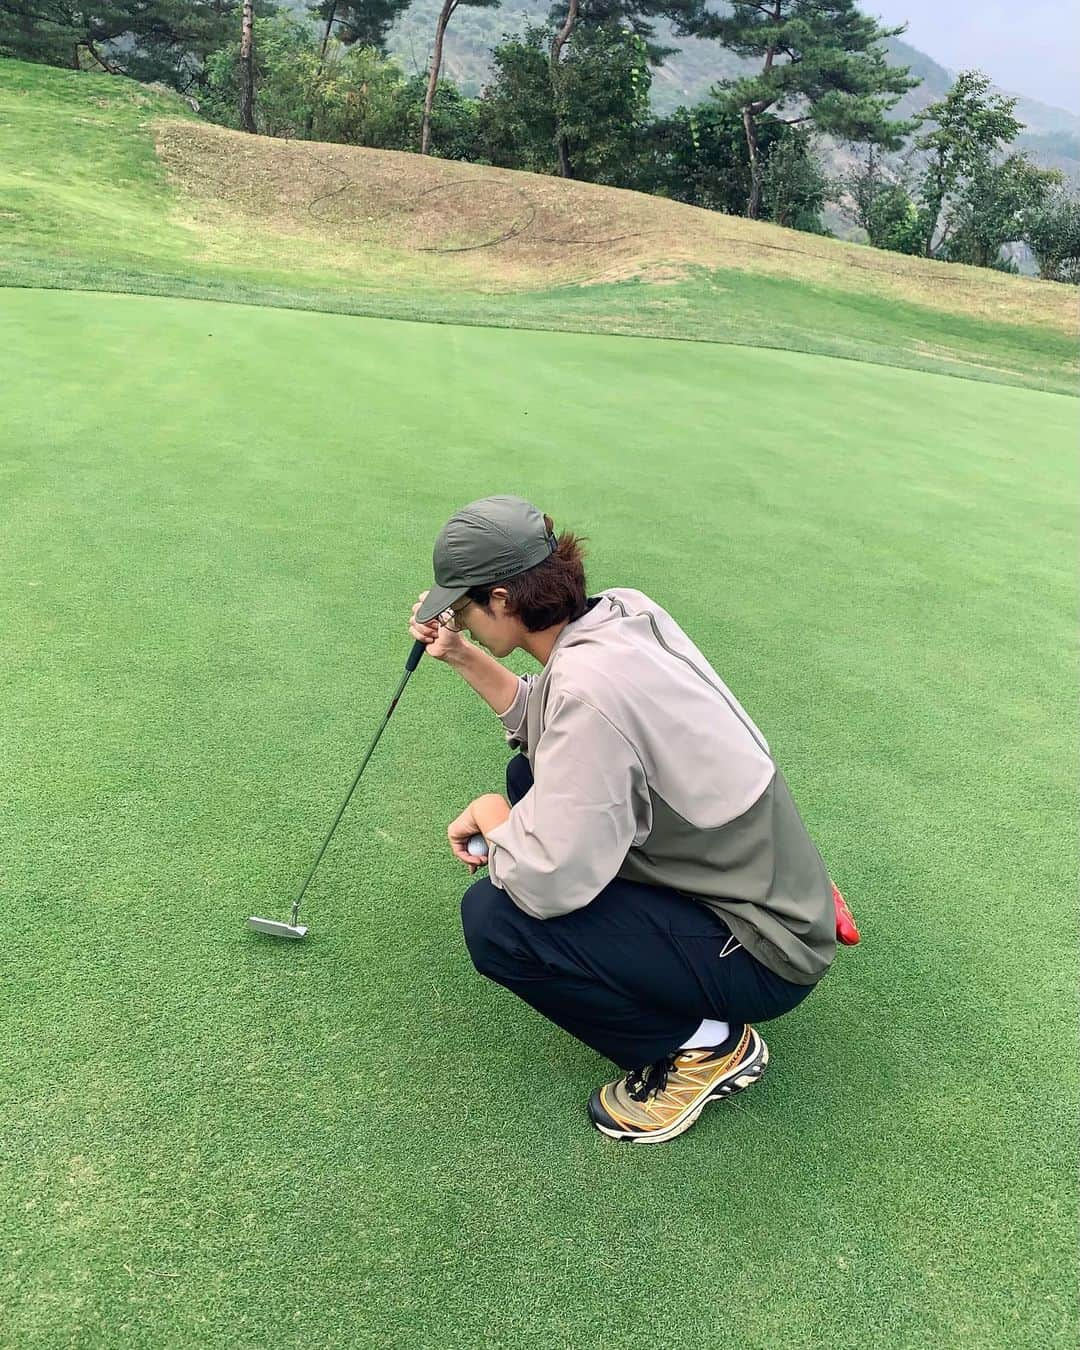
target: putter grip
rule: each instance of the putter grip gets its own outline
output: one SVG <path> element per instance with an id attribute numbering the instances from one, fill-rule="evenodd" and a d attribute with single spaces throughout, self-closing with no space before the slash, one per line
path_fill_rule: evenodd
<path id="1" fill-rule="evenodd" d="M 415 671 L 425 650 L 425 643 L 419 640 L 415 640 L 404 669 L 410 672 Z"/>

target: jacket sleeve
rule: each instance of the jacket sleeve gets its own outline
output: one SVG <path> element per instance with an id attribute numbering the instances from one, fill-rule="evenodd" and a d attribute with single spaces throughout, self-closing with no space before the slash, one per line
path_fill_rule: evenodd
<path id="1" fill-rule="evenodd" d="M 529 697 L 534 676 L 528 675 L 519 678 L 517 693 L 510 707 L 499 716 L 506 730 L 506 741 L 514 749 L 527 750 L 526 716 Z"/>
<path id="2" fill-rule="evenodd" d="M 489 835 L 489 880 L 505 891 L 520 909 L 543 920 L 586 906 L 615 877 L 639 831 L 643 840 L 651 830 L 651 810 L 645 772 L 633 747 L 602 713 L 574 696 L 560 694 L 548 705 L 544 730 L 533 755 L 534 787 L 512 808 L 509 818 Z"/>

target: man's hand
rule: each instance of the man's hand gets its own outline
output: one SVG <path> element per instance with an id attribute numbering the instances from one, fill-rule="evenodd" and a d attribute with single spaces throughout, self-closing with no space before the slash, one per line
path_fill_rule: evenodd
<path id="1" fill-rule="evenodd" d="M 504 798 L 497 794 L 487 794 L 474 800 L 448 827 L 447 833 L 451 848 L 455 856 L 468 866 L 471 874 L 487 863 L 487 855 L 479 859 L 467 852 L 468 839 L 477 834 L 486 835 L 505 821 L 510 816 L 510 807 Z"/>
<path id="2" fill-rule="evenodd" d="M 451 848 L 455 856 L 469 867 L 470 874 L 474 873 L 482 863 L 466 851 L 468 839 L 481 832 L 473 814 L 473 809 L 471 803 L 449 826 L 447 832 Z"/>
<path id="3" fill-rule="evenodd" d="M 473 645 L 460 634 L 440 625 L 434 619 L 423 625 L 416 622 L 416 615 L 428 592 L 421 593 L 418 602 L 412 606 L 409 630 L 412 637 L 425 643 L 426 654 L 437 660 L 451 663 Z"/>

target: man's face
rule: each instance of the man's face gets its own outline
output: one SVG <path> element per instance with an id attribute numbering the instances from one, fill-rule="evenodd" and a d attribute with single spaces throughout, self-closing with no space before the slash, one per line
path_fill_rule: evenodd
<path id="1" fill-rule="evenodd" d="M 474 601 L 465 600 L 456 607 L 459 616 L 458 621 L 467 631 L 472 638 L 498 658 L 505 657 L 518 646 L 521 632 L 520 621 L 506 614 L 506 591 L 498 587 L 492 594 L 488 610 Z"/>

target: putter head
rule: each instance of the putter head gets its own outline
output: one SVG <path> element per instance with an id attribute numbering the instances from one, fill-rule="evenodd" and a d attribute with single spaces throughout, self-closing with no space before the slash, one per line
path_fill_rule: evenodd
<path id="1" fill-rule="evenodd" d="M 248 927 L 258 932 L 268 935 L 293 939 L 302 939 L 308 934 L 308 926 L 296 925 L 255 916 L 250 916 L 247 922 Z"/>

